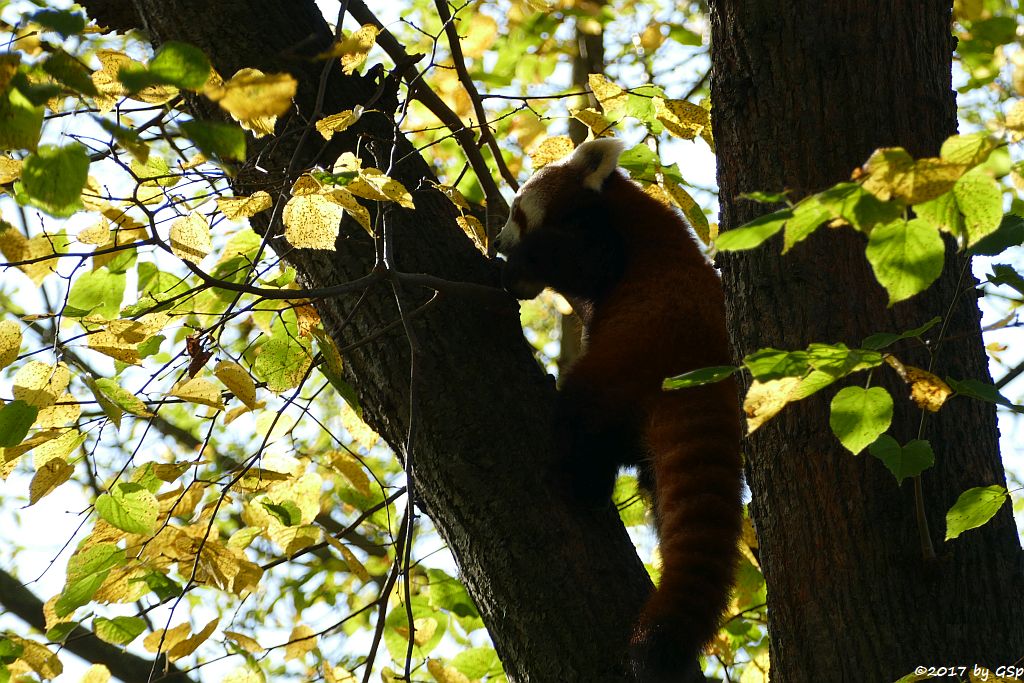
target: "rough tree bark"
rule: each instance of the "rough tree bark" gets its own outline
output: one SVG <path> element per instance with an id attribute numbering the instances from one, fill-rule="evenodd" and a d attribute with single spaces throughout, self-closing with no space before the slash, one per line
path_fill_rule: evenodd
<path id="1" fill-rule="evenodd" d="M 427 298 L 430 291 L 385 280 L 362 291 L 316 302 L 326 328 L 341 348 L 353 347 L 343 355 L 369 421 L 405 462 L 419 507 L 430 516 L 456 557 L 466 585 L 483 616 L 511 681 L 625 681 L 627 637 L 651 584 L 615 512 L 569 509 L 544 475 L 553 458 L 548 417 L 554 392 L 553 382 L 541 372 L 521 334 L 515 301 L 500 294 L 496 303 L 460 297 L 457 287 L 443 291 L 440 300 L 409 320 L 409 336 L 403 328 L 395 299 L 408 311 Z M 93 17 L 119 29 L 142 27 L 155 45 L 179 39 L 200 46 L 225 78 L 244 66 L 292 74 L 299 82 L 295 114 L 278 124 L 276 137 L 254 146 L 234 185 L 241 194 L 263 189 L 277 197 L 290 186 L 297 172 L 316 163 L 328 166 L 341 151 L 358 149 L 368 165 L 388 169 L 395 134 L 387 117 L 370 113 L 326 146 L 317 134 L 302 136 L 312 122 L 323 63 L 310 58 L 328 48 L 333 35 L 312 0 L 223 0 L 214 5 L 196 0 L 84 1 Z M 453 281 L 498 286 L 497 268 L 478 253 L 455 224 L 452 205 L 423 181 L 434 178 L 423 160 L 399 134 L 393 175 L 413 193 L 416 211 L 387 207 L 378 228 L 386 231 L 394 250 L 392 266 L 406 273 L 426 273 Z M 278 238 L 270 241 L 308 288 L 346 283 L 370 272 L 377 260 L 374 246 L 360 227 L 344 223 L 336 253 L 290 250 Z M 370 77 L 344 76 L 336 66 L 328 72 L 321 116 L 370 102 L 380 85 Z M 197 116 L 217 115 L 200 101 L 192 103 Z M 389 93 L 373 107 L 394 106 L 394 93 Z M 395 329 L 377 337 L 389 324 Z"/>
<path id="2" fill-rule="evenodd" d="M 926 421 L 923 434 L 934 446 L 937 462 L 923 477 L 926 516 L 938 559 L 925 562 L 918 538 L 911 484 L 900 487 L 877 459 L 845 453 L 826 427 L 831 390 L 786 409 L 745 442 L 752 506 L 769 598 L 772 680 L 789 683 L 847 681 L 888 683 L 922 666 L 1011 664 L 1024 652 L 1024 604 L 1021 551 L 1008 505 L 985 527 L 944 544 L 944 514 L 964 489 L 1005 482 L 992 406 L 959 397 Z M 763 212 L 763 207 L 737 199 L 742 191 L 789 189 L 794 200 L 845 179 L 879 146 L 903 146 L 916 156 L 936 155 L 942 140 L 956 129 L 955 95 L 951 89 L 950 3 L 846 0 L 778 2 L 767 0 L 716 0 L 712 5 L 714 129 L 718 147 L 723 230 L 737 226 Z M 929 291 L 890 309 L 863 255 L 865 239 L 847 230 L 823 230 L 782 257 L 777 245 L 723 260 L 733 339 L 738 356 L 766 346 L 794 350 L 814 341 L 856 344 L 871 332 L 908 330 L 939 314 L 947 322 L 935 369 L 940 376 L 989 379 L 971 274 L 963 258 L 950 254 L 942 277 Z M 898 405 L 892 433 L 902 443 L 918 436 L 919 413 L 905 401 L 906 387 L 888 383 Z M 927 365 L 922 351 L 902 345 L 895 352 L 908 363 Z"/>

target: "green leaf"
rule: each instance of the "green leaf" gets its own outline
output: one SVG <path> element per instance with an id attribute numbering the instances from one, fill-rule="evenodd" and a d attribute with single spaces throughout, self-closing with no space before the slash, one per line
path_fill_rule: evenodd
<path id="1" fill-rule="evenodd" d="M 168 41 L 162 45 L 149 65 L 149 72 L 163 83 L 170 84 L 187 90 L 198 90 L 202 89 L 210 75 L 211 67 L 210 63 L 203 51 L 193 45 L 176 41 Z"/>
<path id="2" fill-rule="evenodd" d="M 964 218 L 953 192 L 949 191 L 930 201 L 918 204 L 913 207 L 917 217 L 926 221 L 936 228 L 950 233 L 961 242 L 966 228 Z"/>
<path id="3" fill-rule="evenodd" d="M 294 338 L 289 336 L 279 336 L 270 339 L 262 346 L 253 368 L 255 375 L 267 384 L 267 388 L 275 393 L 280 393 L 296 387 L 302 380 L 312 361 L 306 348 Z"/>
<path id="4" fill-rule="evenodd" d="M 46 29 L 56 32 L 66 39 L 73 35 L 79 34 L 85 29 L 86 21 L 83 14 L 66 10 L 45 9 L 32 14 L 28 19 L 39 24 Z"/>
<path id="5" fill-rule="evenodd" d="M 687 388 L 718 382 L 723 380 L 737 372 L 739 368 L 732 366 L 715 366 L 695 370 L 664 380 L 662 388 L 667 390 Z"/>
<path id="6" fill-rule="evenodd" d="M 101 542 L 79 550 L 69 559 L 67 567 L 67 579 L 63 590 L 55 605 L 55 612 L 58 617 L 65 616 L 88 602 L 106 579 L 111 569 L 123 565 L 126 559 L 124 550 L 120 549 L 112 542 Z"/>
<path id="7" fill-rule="evenodd" d="M 946 380 L 950 387 L 955 391 L 957 395 L 962 395 L 1011 408 L 1017 408 L 1016 404 L 1011 401 L 1000 393 L 996 387 L 992 384 L 973 379 L 957 380 L 947 377 Z"/>
<path id="8" fill-rule="evenodd" d="M 22 170 L 21 188 L 33 205 L 56 217 L 67 217 L 82 208 L 81 193 L 87 181 L 90 162 L 85 147 L 77 142 L 63 147 L 51 146 L 44 146 L 25 160 Z"/>
<path id="9" fill-rule="evenodd" d="M 118 317 L 126 286 L 127 277 L 124 273 L 111 273 L 105 266 L 95 270 L 85 272 L 75 278 L 72 284 L 67 301 L 69 308 L 75 310 L 66 310 L 64 314 L 73 317 L 83 317 L 87 315 L 99 315 L 108 320 Z"/>
<path id="10" fill-rule="evenodd" d="M 89 70 L 73 57 L 63 50 L 58 49 L 45 60 L 42 65 L 43 70 L 59 82 L 78 93 L 93 96 L 97 96 L 98 92 L 90 76 Z"/>
<path id="11" fill-rule="evenodd" d="M 719 251 L 737 251 L 755 248 L 780 231 L 788 220 L 793 217 L 793 210 L 785 209 L 758 218 L 742 226 L 732 229 L 720 234 L 714 242 Z"/>
<path id="12" fill-rule="evenodd" d="M 1024 278 L 1018 273 L 1014 267 L 1008 264 L 994 264 L 992 267 L 992 273 L 989 277 L 989 283 L 999 286 L 1003 285 L 1008 286 L 1016 290 L 1019 294 L 1024 295 Z"/>
<path id="13" fill-rule="evenodd" d="M 502 672 L 502 665 L 495 650 L 490 647 L 478 647 L 466 649 L 460 652 L 451 660 L 450 665 L 471 680 L 480 680 L 489 675 L 495 675 Z"/>
<path id="14" fill-rule="evenodd" d="M 990 175 L 980 170 L 966 173 L 954 185 L 953 190 L 959 209 L 963 213 L 966 229 L 968 246 L 973 246 L 984 237 L 996 231 L 1000 224 L 1003 216 L 1002 195 L 999 185 Z"/>
<path id="15" fill-rule="evenodd" d="M 883 434 L 869 446 L 869 452 L 883 462 L 894 476 L 900 485 L 905 478 L 916 476 L 933 465 L 935 460 L 933 451 L 929 442 L 925 440 L 915 439 L 902 446 L 893 438 L 887 434 Z"/>
<path id="16" fill-rule="evenodd" d="M 55 625 L 45 632 L 46 637 L 50 642 L 61 643 L 80 625 L 78 622 L 71 621 L 69 622 L 62 622 Z"/>
<path id="17" fill-rule="evenodd" d="M 150 572 L 142 579 L 147 585 L 157 596 L 159 600 L 163 601 L 180 596 L 183 592 L 180 586 L 168 576 L 157 572 Z"/>
<path id="18" fill-rule="evenodd" d="M 13 447 L 21 444 L 38 415 L 39 408 L 29 404 L 22 400 L 16 400 L 0 407 L 0 448 Z"/>
<path id="19" fill-rule="evenodd" d="M 863 340 L 861 346 L 867 349 L 879 350 L 896 342 L 904 339 L 913 338 L 918 338 L 937 324 L 941 322 L 942 318 L 937 316 L 920 326 L 911 330 L 901 333 L 878 333 L 871 335 Z"/>
<path id="20" fill-rule="evenodd" d="M 144 402 L 135 395 L 121 387 L 116 380 L 107 378 L 98 378 L 94 382 L 107 398 L 124 411 L 140 417 L 149 417 L 153 415 L 148 409 Z"/>
<path id="21" fill-rule="evenodd" d="M 880 200 L 857 183 L 848 182 L 838 184 L 816 195 L 818 203 L 829 211 L 831 218 L 840 218 L 850 223 L 854 228 L 867 233 L 877 225 L 891 222 L 899 218 L 903 212 L 903 207 L 897 202 L 884 202 Z"/>
<path id="22" fill-rule="evenodd" d="M 36 150 L 40 135 L 44 112 L 44 108 L 33 104 L 16 88 L 9 88 L 4 92 L 0 93 L 0 149 L 26 149 L 32 151 Z"/>
<path id="23" fill-rule="evenodd" d="M 1000 146 L 1000 141 L 983 131 L 979 131 L 971 134 L 955 135 L 944 141 L 941 148 L 940 157 L 946 161 L 971 167 L 976 166 L 984 162 L 992 151 Z"/>
<path id="24" fill-rule="evenodd" d="M 1012 247 L 1024 245 L 1024 218 L 1015 214 L 1005 214 L 997 230 L 978 241 L 970 250 L 971 255 L 982 255 L 995 256 Z"/>
<path id="25" fill-rule="evenodd" d="M 100 617 L 96 617 L 93 622 L 93 628 L 96 635 L 103 641 L 116 645 L 124 646 L 129 644 L 147 629 L 146 621 L 139 617 L 118 616 L 111 619 Z"/>
<path id="26" fill-rule="evenodd" d="M 994 485 L 986 487 L 975 487 L 964 491 L 946 514 L 946 523 L 947 527 L 945 541 L 955 539 L 965 531 L 981 526 L 990 520 L 998 511 L 1009 497 L 1007 491 L 1003 486 Z"/>
<path id="27" fill-rule="evenodd" d="M 834 434 L 838 437 L 843 446 L 856 455 L 878 438 L 891 424 L 893 413 L 893 401 L 888 391 L 881 387 L 873 387 L 869 389 L 852 386 L 841 389 L 833 399 L 831 404 L 830 425 Z"/>
<path id="28" fill-rule="evenodd" d="M 302 517 L 302 512 L 296 503 L 288 500 L 278 503 L 274 503 L 267 501 L 262 501 L 261 504 L 267 512 L 280 522 L 283 526 L 290 527 L 295 526 L 301 523 Z"/>
<path id="29" fill-rule="evenodd" d="M 782 253 L 786 253 L 794 246 L 808 237 L 821 225 L 833 217 L 832 212 L 820 202 L 817 195 L 813 195 L 801 201 L 793 210 L 793 216 L 786 222 Z"/>
<path id="30" fill-rule="evenodd" d="M 774 193 L 755 191 L 757 192 L 741 193 L 738 198 L 761 203 L 770 204 L 785 203 L 787 192 Z"/>
<path id="31" fill-rule="evenodd" d="M 799 377 L 805 375 L 810 369 L 807 351 L 786 351 L 770 348 L 765 348 L 751 353 L 743 359 L 743 363 L 755 379 L 765 381 L 787 377 Z"/>
<path id="32" fill-rule="evenodd" d="M 890 306 L 924 290 L 941 274 L 944 258 L 944 244 L 938 232 L 925 220 L 916 219 L 906 222 L 901 220 L 875 227 L 870 234 L 866 254 L 878 281 L 888 292 Z"/>
<path id="33" fill-rule="evenodd" d="M 114 526 L 130 533 L 146 535 L 150 535 L 155 532 L 159 509 L 159 503 L 156 497 L 142 485 L 130 482 L 117 483 L 109 492 L 98 496 L 95 506 L 100 517 Z"/>
<path id="34" fill-rule="evenodd" d="M 215 156 L 225 160 L 245 161 L 246 145 L 245 131 L 237 125 L 216 122 L 194 121 L 181 123 L 181 130 L 187 137 L 193 141 L 200 151 L 209 156 Z"/>
<path id="35" fill-rule="evenodd" d="M 876 351 L 864 349 L 849 349 L 844 343 L 832 344 L 813 343 L 808 346 L 807 355 L 807 362 L 814 369 L 825 373 L 836 379 L 842 378 L 851 373 L 879 366 L 883 361 L 882 355 Z"/>
<path id="36" fill-rule="evenodd" d="M 415 645 L 413 649 L 413 657 L 426 656 L 439 644 L 447 628 L 448 620 L 446 613 L 431 608 L 425 596 L 414 596 L 408 605 L 401 604 L 394 607 L 385 618 L 384 641 L 394 661 L 400 666 L 404 665 L 411 627 L 408 623 L 408 614 L 411 610 L 413 620 L 433 620 L 435 626 L 430 638 L 421 645 Z M 414 637 L 419 640 L 424 634 L 420 633 Z"/>

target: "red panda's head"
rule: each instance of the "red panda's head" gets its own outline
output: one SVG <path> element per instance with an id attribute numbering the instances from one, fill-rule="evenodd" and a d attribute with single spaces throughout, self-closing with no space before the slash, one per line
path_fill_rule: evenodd
<path id="1" fill-rule="evenodd" d="M 513 248 L 527 235 L 539 229 L 551 218 L 553 211 L 574 206 L 584 199 L 581 195 L 599 193 L 604 183 L 615 170 L 624 145 L 621 140 L 614 138 L 600 138 L 582 144 L 567 156 L 540 169 L 521 186 L 512 203 L 508 220 L 498 236 L 497 243 L 499 251 L 506 253 Z"/>

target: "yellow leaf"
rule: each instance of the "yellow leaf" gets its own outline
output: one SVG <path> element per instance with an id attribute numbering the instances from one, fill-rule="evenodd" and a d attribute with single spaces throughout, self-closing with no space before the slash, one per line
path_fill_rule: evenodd
<path id="1" fill-rule="evenodd" d="M 370 220 L 370 215 L 368 210 L 358 202 L 353 194 L 346 188 L 339 187 L 331 190 L 323 196 L 329 200 L 339 205 L 367 231 L 372 236 L 374 235 Z"/>
<path id="2" fill-rule="evenodd" d="M 381 201 L 393 201 L 406 208 L 411 209 L 415 208 L 410 194 L 401 183 L 389 177 L 379 170 L 374 168 L 365 168 L 360 171 L 358 176 L 344 187 L 353 195 L 364 198 Z"/>
<path id="3" fill-rule="evenodd" d="M 69 480 L 74 471 L 74 467 L 61 458 L 55 458 L 45 463 L 34 475 L 29 488 L 30 495 L 29 506 L 33 505 L 60 485 Z"/>
<path id="4" fill-rule="evenodd" d="M 659 22 L 651 21 L 640 34 L 636 40 L 646 53 L 654 53 L 664 42 L 666 37 L 662 31 L 662 24 Z"/>
<path id="5" fill-rule="evenodd" d="M 427 664 L 428 671 L 437 683 L 471 683 L 470 679 L 453 667 L 446 667 L 441 662 L 436 659 L 428 659 Z"/>
<path id="6" fill-rule="evenodd" d="M 319 193 L 292 197 L 287 203 L 283 212 L 283 220 L 286 226 L 284 234 L 286 240 L 294 247 L 327 250 L 333 251 L 345 211 L 342 206 Z"/>
<path id="7" fill-rule="evenodd" d="M 332 172 L 336 174 L 358 172 L 362 167 L 362 161 L 351 152 L 343 152 L 332 167 Z"/>
<path id="8" fill-rule="evenodd" d="M 186 622 L 167 630 L 161 629 L 155 631 L 146 636 L 143 642 L 145 649 L 151 653 L 166 652 L 182 641 L 186 639 L 191 631 L 190 625 Z"/>
<path id="9" fill-rule="evenodd" d="M 210 637 L 219 622 L 219 616 L 210 621 L 200 632 L 185 639 L 176 644 L 167 650 L 167 657 L 168 661 L 174 661 L 191 654 L 204 642 Z"/>
<path id="10" fill-rule="evenodd" d="M 70 381 L 70 372 L 66 364 L 62 362 L 55 366 L 38 361 L 30 361 L 20 368 L 14 378 L 13 396 L 17 400 L 21 400 L 39 408 L 44 408 L 54 404 L 59 396 L 62 396 Z"/>
<path id="11" fill-rule="evenodd" d="M 110 112 L 120 99 L 127 96 L 127 91 L 117 76 L 122 68 L 143 68 L 142 64 L 119 50 L 98 50 L 96 55 L 101 65 L 100 69 L 92 73 L 91 78 L 99 94 L 95 99 L 101 115 Z M 162 104 L 177 96 L 178 90 L 172 86 L 162 85 L 155 85 L 147 87 L 131 96 L 134 99 L 152 104 Z"/>
<path id="12" fill-rule="evenodd" d="M 356 576 L 360 580 L 365 582 L 370 580 L 370 575 L 364 566 L 352 552 L 348 547 L 328 533 L 324 532 L 324 537 L 329 545 L 336 549 L 342 556 L 350 572 Z"/>
<path id="13" fill-rule="evenodd" d="M 111 240 L 111 230 L 109 220 L 105 217 L 101 216 L 100 222 L 79 232 L 76 238 L 80 243 L 98 246 L 103 246 L 108 244 Z"/>
<path id="14" fill-rule="evenodd" d="M 349 405 L 345 404 L 341 410 L 341 420 L 344 427 L 351 437 L 353 441 L 353 446 L 363 446 L 368 450 L 378 443 L 380 439 L 379 435 L 368 425 L 363 420 Z"/>
<path id="15" fill-rule="evenodd" d="M 950 190 L 966 169 L 965 165 L 948 162 L 937 158 L 925 158 L 915 161 L 903 148 L 884 148 L 875 151 L 869 159 L 864 168 L 866 175 L 863 181 L 863 187 L 883 201 L 888 201 L 894 198 L 908 204 L 915 204 L 934 199 Z"/>
<path id="16" fill-rule="evenodd" d="M 25 665 L 32 671 L 37 673 L 43 680 L 49 680 L 57 677 L 62 673 L 63 667 L 58 657 L 45 646 L 33 640 L 26 639 L 7 632 L 4 636 L 16 645 L 21 646 L 22 650 L 19 658 L 9 667 L 13 670 L 17 670 L 19 663 Z"/>
<path id="17" fill-rule="evenodd" d="M 109 670 L 105 665 L 99 664 L 93 664 L 88 668 L 79 683 L 108 683 L 111 679 L 111 674 Z"/>
<path id="18" fill-rule="evenodd" d="M 9 263 L 28 261 L 34 262 L 17 266 L 36 286 L 40 285 L 46 277 L 56 271 L 57 258 L 44 258 L 55 254 L 54 248 L 55 244 L 51 238 L 45 234 L 36 235 L 30 239 L 25 237 L 20 231 L 4 221 L 0 221 L 0 251 Z"/>
<path id="19" fill-rule="evenodd" d="M 169 395 L 182 399 L 189 402 L 207 406 L 217 409 L 223 409 L 223 403 L 219 388 L 209 380 L 199 377 L 180 381 L 171 388 Z"/>
<path id="20" fill-rule="evenodd" d="M 20 178 L 21 174 L 22 161 L 10 157 L 5 155 L 0 155 L 0 185 L 4 185 L 9 184 Z"/>
<path id="21" fill-rule="evenodd" d="M 782 409 L 791 400 L 795 390 L 801 384 L 801 379 L 797 377 L 783 377 L 783 378 L 765 381 L 753 380 L 747 392 L 744 402 L 743 407 L 747 420 L 748 433 L 752 433 Z"/>
<path id="22" fill-rule="evenodd" d="M 0 369 L 7 367 L 16 360 L 19 354 L 23 337 L 20 325 L 16 322 L 11 320 L 0 321 Z"/>
<path id="23" fill-rule="evenodd" d="M 241 196 L 222 198 L 218 198 L 216 202 L 219 210 L 230 220 L 238 220 L 251 217 L 260 212 L 272 207 L 273 201 L 271 197 L 267 192 L 260 190 L 249 196 Z"/>
<path id="24" fill-rule="evenodd" d="M 885 355 L 884 359 L 911 388 L 911 399 L 919 408 L 936 413 L 953 393 L 951 387 L 939 377 L 925 370 L 909 365 L 905 365 L 892 355 Z"/>
<path id="25" fill-rule="evenodd" d="M 230 631 L 224 631 L 224 636 L 234 642 L 245 651 L 251 654 L 259 654 L 265 650 L 255 639 L 247 635 L 238 632 Z"/>
<path id="26" fill-rule="evenodd" d="M 455 186 L 442 184 L 432 183 L 434 187 L 447 197 L 456 207 L 467 211 L 471 208 L 468 202 L 464 196 Z"/>
<path id="27" fill-rule="evenodd" d="M 602 113 L 595 109 L 590 108 L 579 109 L 571 110 L 572 117 L 578 120 L 587 126 L 594 138 L 605 137 L 610 137 L 614 135 L 613 126 L 615 125 L 607 119 Z"/>
<path id="28" fill-rule="evenodd" d="M 703 133 L 706 129 L 710 129 L 710 112 L 699 106 L 683 100 L 665 100 L 659 97 L 653 97 L 657 118 L 666 128 L 670 133 L 680 138 L 690 140 Z"/>
<path id="29" fill-rule="evenodd" d="M 21 61 L 21 55 L 16 52 L 5 52 L 0 55 L 0 91 L 6 91 L 8 85 L 17 72 Z"/>
<path id="30" fill-rule="evenodd" d="M 324 188 L 321 182 L 309 174 L 302 174 L 295 182 L 290 191 L 293 197 L 314 195 L 323 193 Z"/>
<path id="31" fill-rule="evenodd" d="M 339 666 L 332 666 L 324 661 L 322 668 L 325 683 L 359 683 L 355 675 L 343 667 Z"/>
<path id="32" fill-rule="evenodd" d="M 487 245 L 487 239 L 486 230 L 481 221 L 472 215 L 467 214 L 456 217 L 456 221 L 460 228 L 484 251 Z"/>
<path id="33" fill-rule="evenodd" d="M 711 244 L 712 238 L 709 225 L 702 209 L 685 189 L 674 181 L 666 177 L 664 181 L 664 186 L 673 202 L 682 212 L 698 236 L 705 245 Z"/>
<path id="34" fill-rule="evenodd" d="M 251 409 L 256 408 L 256 389 L 254 381 L 248 371 L 236 362 L 224 360 L 219 362 L 215 368 L 214 373 L 236 397 Z"/>
<path id="35" fill-rule="evenodd" d="M 262 672 L 258 669 L 251 668 L 251 665 L 244 665 L 235 669 L 222 679 L 221 683 L 267 683 L 266 679 Z"/>
<path id="36" fill-rule="evenodd" d="M 304 623 L 293 628 L 288 640 L 285 650 L 285 661 L 300 659 L 317 647 L 317 642 L 316 636 L 312 628 Z"/>
<path id="37" fill-rule="evenodd" d="M 531 162 L 536 170 L 553 162 L 557 161 L 571 153 L 574 148 L 573 144 L 569 136 L 563 135 L 549 137 L 539 144 L 530 154 Z"/>
<path id="38" fill-rule="evenodd" d="M 59 434 L 56 438 L 50 436 L 43 442 L 24 449 L 33 451 L 33 463 L 37 470 L 41 468 L 50 461 L 56 459 L 64 459 L 83 443 L 86 436 L 74 428 L 60 432 L 56 430 L 45 432 L 40 436 Z M 28 442 L 23 442 L 19 447 L 28 445 Z"/>
<path id="39" fill-rule="evenodd" d="M 64 392 L 54 404 L 40 409 L 34 424 L 37 428 L 49 430 L 64 427 L 78 419 L 81 413 L 81 406 L 71 394 Z"/>
<path id="40" fill-rule="evenodd" d="M 460 39 L 462 50 L 465 57 L 476 59 L 483 56 L 486 51 L 494 44 L 499 34 L 499 29 L 497 21 L 488 15 L 477 11 L 469 21 L 464 34 Z"/>
<path id="41" fill-rule="evenodd" d="M 352 110 L 345 110 L 335 114 L 327 116 L 320 120 L 315 124 L 316 130 L 327 140 L 331 140 L 334 133 L 343 131 L 358 121 L 363 112 L 362 106 L 358 106 Z"/>
<path id="42" fill-rule="evenodd" d="M 605 112 L 625 105 L 628 99 L 628 95 L 625 90 L 609 80 L 604 76 L 600 74 L 589 74 L 588 79 L 589 86 L 595 97 Z"/>
<path id="43" fill-rule="evenodd" d="M 1024 100 L 1016 100 L 1010 107 L 1006 115 L 1005 124 L 1006 129 L 1011 132 L 1011 139 L 1016 142 L 1024 138 Z"/>
<path id="44" fill-rule="evenodd" d="M 127 603 L 137 601 L 150 591 L 144 579 L 151 570 L 136 564 L 114 568 L 107 576 L 92 598 L 94 602 L 106 604 L 113 603 Z"/>
<path id="45" fill-rule="evenodd" d="M 204 93 L 212 100 L 216 102 L 245 128 L 254 132 L 257 137 L 273 132 L 277 117 L 288 111 L 297 88 L 297 81 L 289 74 L 265 74 L 257 69 L 247 68 L 239 70 L 229 81 L 220 84 L 211 79 L 204 88 Z"/>
<path id="46" fill-rule="evenodd" d="M 172 223 L 170 230 L 170 244 L 172 252 L 180 258 L 197 264 L 212 251 L 212 241 L 209 223 L 204 215 L 197 211 L 193 211 L 187 217 L 179 218 Z"/>
<path id="47" fill-rule="evenodd" d="M 370 50 L 374 46 L 379 29 L 371 24 L 365 24 L 359 29 L 351 33 L 332 47 L 329 54 L 339 58 L 345 74 L 351 75 L 366 59 Z"/>

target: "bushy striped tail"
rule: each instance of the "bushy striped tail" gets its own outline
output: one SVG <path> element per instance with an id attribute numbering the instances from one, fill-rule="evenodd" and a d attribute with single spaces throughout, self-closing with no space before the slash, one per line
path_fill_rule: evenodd
<path id="1" fill-rule="evenodd" d="M 717 384 L 665 393 L 657 398 L 646 429 L 647 444 L 652 454 L 655 510 L 660 540 L 662 570 L 659 585 L 646 604 L 633 635 L 632 656 L 639 683 L 675 683 L 686 680 L 685 672 L 693 667 L 693 660 L 716 633 L 728 602 L 735 571 L 742 520 L 742 466 L 740 452 L 740 417 L 734 382 L 728 380 Z"/>

